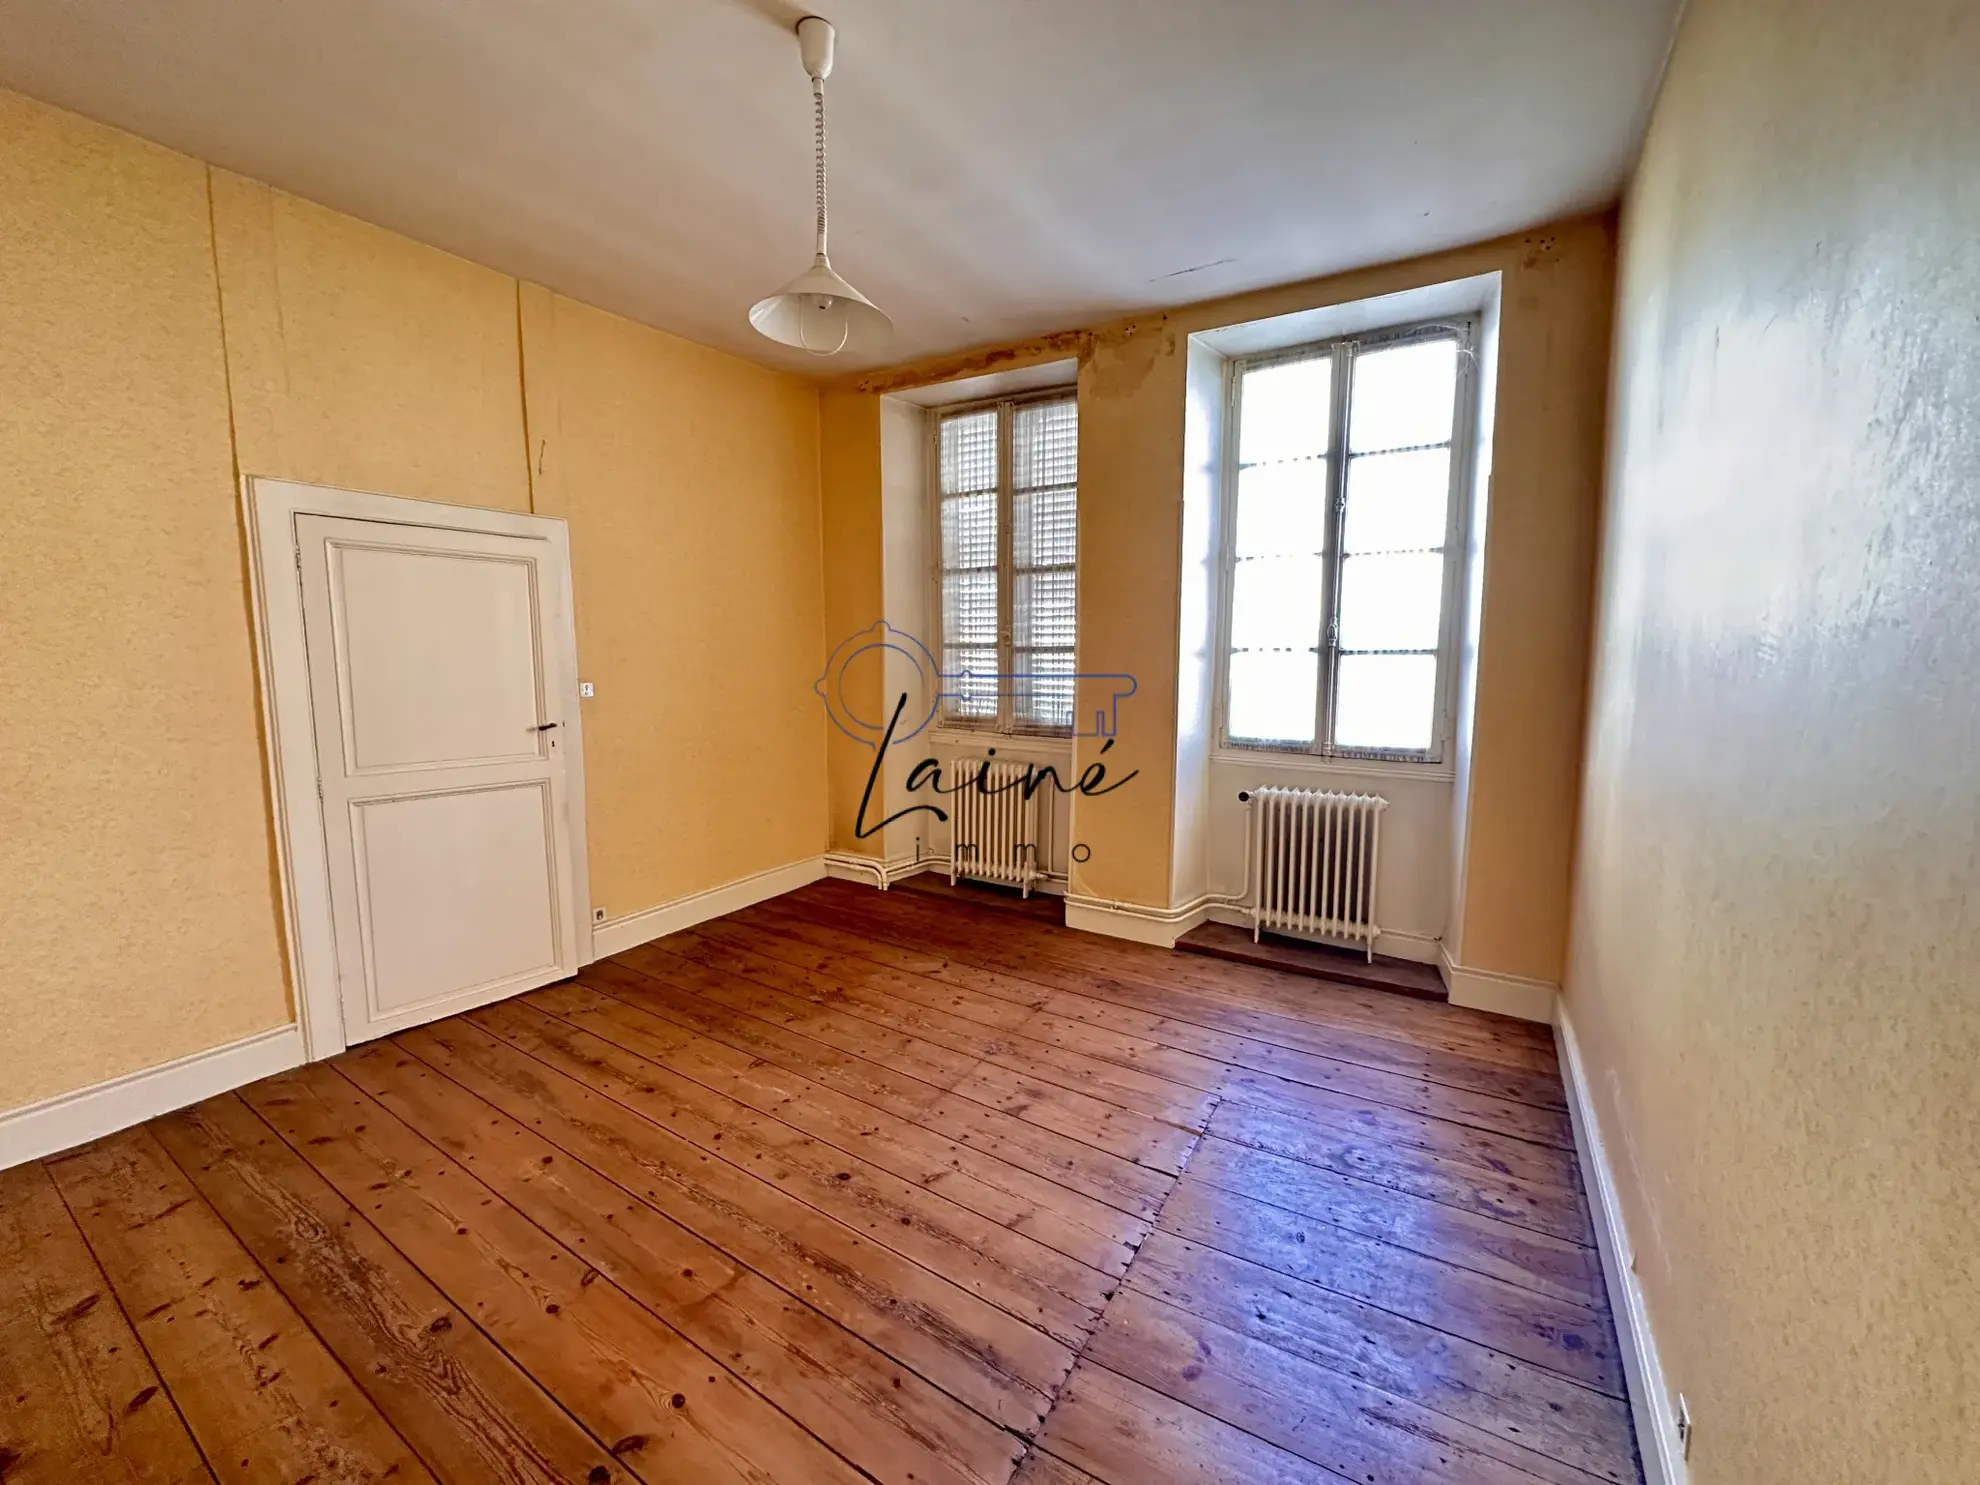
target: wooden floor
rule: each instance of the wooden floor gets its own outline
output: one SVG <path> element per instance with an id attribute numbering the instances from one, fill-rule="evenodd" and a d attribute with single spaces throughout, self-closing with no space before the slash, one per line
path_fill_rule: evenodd
<path id="1" fill-rule="evenodd" d="M 1267 934 L 1255 939 L 1251 930 L 1213 921 L 1191 930 L 1176 942 L 1179 949 L 1260 967 L 1278 969 L 1344 984 L 1385 990 L 1431 1001 L 1447 1002 L 1448 993 L 1436 969 L 1430 965 L 1385 957 L 1365 956 L 1362 952 Z"/>
<path id="2" fill-rule="evenodd" d="M 300 1069 L 44 1163 L 0 1173 L 0 1480 L 333 1482 L 887 1482 L 891 1485 L 1252 1485 L 1634 1481 L 1639 1477 L 1618 1359 L 1551 1043 L 1543 1029 L 1373 991 L 1077 934 L 1020 909 L 828 882 L 619 955 L 568 982 Z"/>

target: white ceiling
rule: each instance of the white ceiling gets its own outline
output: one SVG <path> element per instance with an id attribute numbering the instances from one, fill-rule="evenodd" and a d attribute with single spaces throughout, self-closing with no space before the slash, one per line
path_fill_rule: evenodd
<path id="1" fill-rule="evenodd" d="M 1626 172 L 1667 46 L 1677 0 L 819 0 L 839 29 L 838 65 L 829 85 L 834 264 L 896 320 L 892 362 L 1315 275 L 1484 238 L 1613 199 Z M 654 325 L 770 363 L 823 369 L 754 336 L 745 311 L 810 261 L 810 100 L 789 26 L 805 11 L 787 0 L 5 0 L 0 5 L 0 83 Z"/>

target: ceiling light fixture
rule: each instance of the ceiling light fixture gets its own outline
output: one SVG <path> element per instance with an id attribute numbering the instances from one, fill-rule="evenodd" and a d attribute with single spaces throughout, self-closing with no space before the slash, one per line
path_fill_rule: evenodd
<path id="1" fill-rule="evenodd" d="M 827 253 L 827 184 L 824 81 L 833 70 L 835 27 L 819 16 L 806 16 L 796 27 L 803 64 L 811 81 L 814 104 L 816 151 L 816 239 L 814 264 L 774 294 L 756 303 L 748 313 L 753 328 L 770 339 L 821 356 L 872 349 L 886 344 L 893 333 L 890 319 L 832 269 Z"/>

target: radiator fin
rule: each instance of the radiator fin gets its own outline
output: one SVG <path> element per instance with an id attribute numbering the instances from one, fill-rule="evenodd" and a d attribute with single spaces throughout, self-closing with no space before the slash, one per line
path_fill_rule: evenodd
<path id="1" fill-rule="evenodd" d="M 958 767 L 958 789 L 951 799 L 951 882 L 966 878 L 1018 886 L 1027 892 L 1045 875 L 1040 862 L 1039 812 L 1042 793 L 1026 797 L 1027 766 L 1003 760 L 964 760 Z"/>
<path id="2" fill-rule="evenodd" d="M 1371 960 L 1377 933 L 1376 903 L 1381 817 L 1388 801 L 1378 796 L 1275 787 L 1249 790 L 1249 802 L 1254 813 L 1252 879 L 1255 884 L 1252 912 L 1255 939 L 1263 930 L 1347 940 L 1365 948 Z"/>

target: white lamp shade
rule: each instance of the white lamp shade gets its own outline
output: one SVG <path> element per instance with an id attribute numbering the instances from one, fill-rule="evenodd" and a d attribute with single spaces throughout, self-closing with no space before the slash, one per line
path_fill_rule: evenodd
<path id="1" fill-rule="evenodd" d="M 749 319 L 755 329 L 770 339 L 823 356 L 844 352 L 860 353 L 883 348 L 892 341 L 893 329 L 890 319 L 834 271 L 822 254 L 808 270 L 750 308 Z"/>

